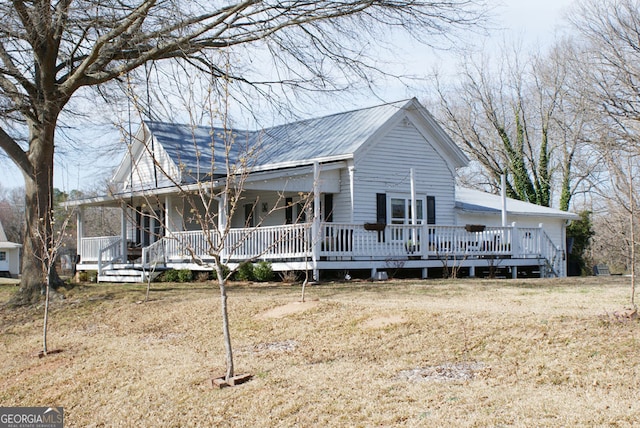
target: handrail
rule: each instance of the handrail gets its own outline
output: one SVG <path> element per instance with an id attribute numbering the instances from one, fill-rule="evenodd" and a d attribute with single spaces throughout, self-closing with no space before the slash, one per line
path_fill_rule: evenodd
<path id="1" fill-rule="evenodd" d="M 165 236 L 150 245 L 146 247 L 143 247 L 141 257 L 141 262 L 143 266 L 148 266 L 152 264 L 156 265 L 159 264 L 166 263 L 166 255 L 165 249 L 166 245 Z"/>
<path id="2" fill-rule="evenodd" d="M 558 277 L 564 274 L 562 251 L 560 247 L 556 246 L 544 230 L 542 228 L 540 236 L 542 240 L 541 247 L 542 251 L 541 256 L 547 261 L 546 267 L 554 277 Z"/>
<path id="3" fill-rule="evenodd" d="M 104 265 L 103 260 L 103 255 L 108 254 L 108 264 L 112 264 L 117 260 L 122 258 L 122 254 L 121 239 L 118 239 L 107 246 L 100 249 L 98 256 L 98 275 L 102 274 Z"/>

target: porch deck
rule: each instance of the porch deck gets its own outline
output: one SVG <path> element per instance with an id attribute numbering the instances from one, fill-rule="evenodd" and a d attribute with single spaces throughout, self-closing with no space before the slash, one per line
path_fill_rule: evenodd
<path id="1" fill-rule="evenodd" d="M 291 225 L 234 229 L 226 236 L 221 255 L 225 263 L 234 266 L 240 262 L 263 260 L 271 261 L 275 270 L 311 270 L 369 268 L 372 272 L 402 263 L 404 267 L 425 268 L 437 266 L 495 266 L 496 260 L 511 259 L 509 265 L 541 266 L 547 275 L 559 276 L 563 268 L 561 251 L 551 241 L 542 228 L 457 226 L 409 225 L 386 225 L 321 223 L 316 228 L 311 222 Z M 128 249 L 118 236 L 83 238 L 80 249 L 81 263 L 76 267 L 80 270 L 98 269 L 98 276 L 117 265 L 144 271 L 159 268 L 183 268 L 200 269 L 213 259 L 209 254 L 210 243 L 217 245 L 220 239 L 213 231 L 208 238 L 203 231 L 171 232 L 145 248 Z"/>

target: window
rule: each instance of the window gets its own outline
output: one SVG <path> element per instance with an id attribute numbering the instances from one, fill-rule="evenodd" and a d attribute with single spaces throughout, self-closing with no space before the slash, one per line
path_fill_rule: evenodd
<path id="1" fill-rule="evenodd" d="M 333 194 L 327 193 L 329 194 L 324 194 L 323 215 L 323 220 L 327 222 L 333 222 Z"/>
<path id="2" fill-rule="evenodd" d="M 402 198 L 392 197 L 390 200 L 390 212 L 391 224 L 406 224 L 410 225 L 412 221 L 411 204 L 411 200 L 408 198 Z M 424 220 L 424 199 L 420 198 L 416 198 L 416 216 L 417 224 L 423 224 Z"/>
<path id="3" fill-rule="evenodd" d="M 406 197 L 392 196 L 389 200 L 389 218 L 391 219 L 390 223 L 393 225 L 411 225 L 412 223 L 411 199 Z M 413 236 L 418 242 L 420 237 L 416 236 L 416 231 L 410 231 L 409 228 L 393 228 L 391 234 L 391 239 L 394 241 L 401 241 L 406 242 L 413 239 L 410 237 Z M 416 198 L 415 202 L 416 210 L 416 225 L 420 225 L 424 223 L 424 212 L 425 202 L 424 198 Z"/>
<path id="4" fill-rule="evenodd" d="M 289 197 L 285 199 L 285 224 L 292 224 L 293 222 L 293 199 Z"/>
<path id="5" fill-rule="evenodd" d="M 254 210 L 255 204 L 246 204 L 245 203 L 244 208 L 245 227 L 254 227 Z"/>
<path id="6" fill-rule="evenodd" d="M 4 251 L 0 251 L 0 261 L 6 261 L 6 252 Z"/>
<path id="7" fill-rule="evenodd" d="M 435 197 L 433 196 L 427 196 L 426 200 L 427 206 L 427 224 L 436 224 L 436 204 Z"/>

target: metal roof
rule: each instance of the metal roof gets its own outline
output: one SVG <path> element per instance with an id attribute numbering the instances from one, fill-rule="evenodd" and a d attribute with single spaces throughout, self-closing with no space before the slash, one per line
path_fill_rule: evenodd
<path id="1" fill-rule="evenodd" d="M 502 197 L 499 195 L 492 194 L 477 190 L 456 186 L 455 207 L 465 211 L 481 213 L 497 213 L 501 212 L 502 206 Z M 579 219 L 578 215 L 573 213 L 534 204 L 510 198 L 507 198 L 507 211 L 509 214 L 529 216 L 545 216 L 569 219 Z"/>
<path id="2" fill-rule="evenodd" d="M 227 157 L 225 147 L 229 148 L 228 162 L 235 164 L 243 160 L 252 168 L 262 169 L 270 167 L 303 165 L 311 163 L 315 160 L 335 160 L 348 158 L 374 134 L 387 121 L 411 101 L 406 100 L 393 103 L 285 124 L 256 131 L 216 128 L 150 121 L 144 122 L 151 133 L 178 166 L 200 177 L 210 172 L 212 150 L 215 157 L 215 176 L 227 174 L 225 168 Z"/>

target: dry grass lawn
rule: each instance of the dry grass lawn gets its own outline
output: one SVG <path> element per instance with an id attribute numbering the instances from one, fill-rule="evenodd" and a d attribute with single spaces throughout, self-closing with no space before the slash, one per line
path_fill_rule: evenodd
<path id="1" fill-rule="evenodd" d="M 143 304 L 144 285 L 84 285 L 68 291 L 66 300 L 53 304 L 50 322 L 49 348 L 64 351 L 41 359 L 35 356 L 41 347 L 42 308 L 0 309 L 0 406 L 64 406 L 66 426 L 203 426 L 258 427 L 393 426 L 520 427 L 631 426 L 640 423 L 640 364 L 640 324 L 613 315 L 629 302 L 629 279 L 619 277 L 560 280 L 476 280 L 330 284 L 308 287 L 306 303 L 298 303 L 300 287 L 280 285 L 232 285 L 229 290 L 230 316 L 237 373 L 252 373 L 254 379 L 242 385 L 218 390 L 210 387 L 210 378 L 225 372 L 217 287 L 213 284 L 153 284 L 152 301 Z M 6 302 L 17 287 L 0 284 L 0 302 Z"/>

